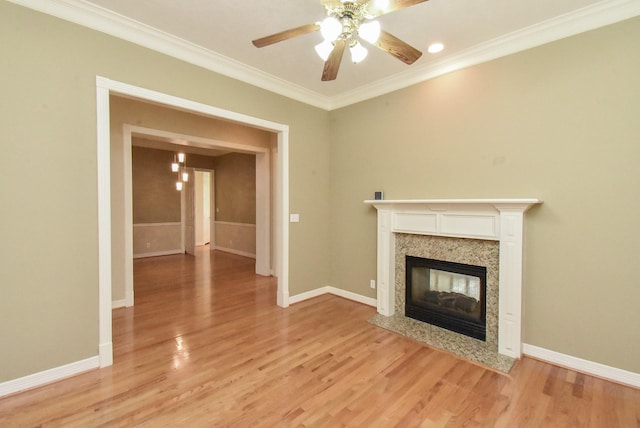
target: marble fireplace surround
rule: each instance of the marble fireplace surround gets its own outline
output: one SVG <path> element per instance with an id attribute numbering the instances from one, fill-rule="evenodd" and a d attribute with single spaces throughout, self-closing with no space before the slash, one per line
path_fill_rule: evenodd
<path id="1" fill-rule="evenodd" d="M 403 317 L 402 326 L 389 328 L 397 331 L 411 328 L 409 324 L 421 323 L 398 314 L 396 301 L 396 238 L 401 234 L 456 238 L 454 246 L 463 244 L 467 239 L 472 246 L 482 241 L 497 241 L 499 249 L 498 266 L 497 357 L 520 358 L 522 351 L 522 327 L 521 312 L 524 218 L 524 213 L 533 205 L 541 203 L 538 199 L 432 199 L 410 200 L 368 200 L 364 202 L 377 208 L 377 308 L 379 314 L 375 323 L 384 327 L 394 318 Z M 450 333 L 461 337 L 459 342 L 473 344 L 485 343 L 456 333 Z M 496 344 L 487 343 L 488 347 Z"/>

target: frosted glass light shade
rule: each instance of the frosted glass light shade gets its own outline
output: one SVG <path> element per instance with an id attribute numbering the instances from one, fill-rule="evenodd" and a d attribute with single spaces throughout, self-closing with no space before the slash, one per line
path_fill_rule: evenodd
<path id="1" fill-rule="evenodd" d="M 365 59 L 368 53 L 367 49 L 362 46 L 359 42 L 356 42 L 352 47 L 351 45 L 350 50 L 353 63 L 358 63 Z"/>
<path id="2" fill-rule="evenodd" d="M 336 18 L 332 17 L 326 17 L 322 22 L 320 26 L 320 30 L 323 37 L 326 41 L 333 42 L 339 37 L 342 32 L 342 24 Z"/>
<path id="3" fill-rule="evenodd" d="M 177 162 L 173 162 L 171 165 L 171 168 L 172 172 L 178 172 L 179 168 L 179 164 Z"/>
<path id="4" fill-rule="evenodd" d="M 181 181 L 177 181 L 179 182 L 176 182 L 176 189 L 179 191 L 181 191 L 183 187 L 183 183 Z"/>
<path id="5" fill-rule="evenodd" d="M 178 162 L 180 163 L 184 163 L 185 161 L 185 153 L 178 153 Z"/>
<path id="6" fill-rule="evenodd" d="M 331 42 L 330 42 L 326 40 L 321 43 L 315 46 L 315 49 L 317 53 L 323 61 L 326 61 L 333 50 L 334 46 Z"/>
<path id="7" fill-rule="evenodd" d="M 183 172 L 182 175 L 182 181 L 184 182 L 188 182 L 189 180 L 189 174 L 187 172 Z"/>
<path id="8" fill-rule="evenodd" d="M 371 21 L 362 24 L 358 29 L 358 33 L 360 37 L 370 43 L 375 44 L 379 38 L 381 29 L 379 21 Z"/>
<path id="9" fill-rule="evenodd" d="M 373 3 L 374 7 L 376 10 L 385 11 L 385 13 L 388 9 L 390 4 L 390 1 L 388 0 L 375 0 Z"/>

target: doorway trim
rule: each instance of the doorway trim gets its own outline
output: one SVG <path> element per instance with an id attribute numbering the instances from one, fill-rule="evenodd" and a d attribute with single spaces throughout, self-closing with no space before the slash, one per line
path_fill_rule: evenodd
<path id="1" fill-rule="evenodd" d="M 286 218 L 289 211 L 289 169 L 288 162 L 289 126 L 242 114 L 155 91 L 97 76 L 96 81 L 97 125 L 97 173 L 98 195 L 98 260 L 99 304 L 99 338 L 98 347 L 100 367 L 105 367 L 113 364 L 112 321 L 112 304 L 111 211 L 110 132 L 109 97 L 111 93 L 157 103 L 185 111 L 193 112 L 221 119 L 229 120 L 249 126 L 277 133 L 277 158 L 275 204 L 275 226 L 277 287 L 277 304 L 282 307 L 289 307 L 289 250 L 289 226 Z"/>
<path id="2" fill-rule="evenodd" d="M 209 221 L 209 239 L 210 249 L 212 252 L 215 248 L 214 242 L 215 238 L 215 169 L 199 168 L 193 168 L 197 181 L 197 176 L 198 172 L 203 173 L 209 173 L 209 212 L 210 216 Z"/>

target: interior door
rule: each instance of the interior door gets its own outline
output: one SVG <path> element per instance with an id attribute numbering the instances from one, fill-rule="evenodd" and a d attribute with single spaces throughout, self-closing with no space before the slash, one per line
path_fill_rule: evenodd
<path id="1" fill-rule="evenodd" d="M 195 255 L 195 176 L 193 168 L 189 168 L 188 171 L 189 177 L 188 181 L 184 183 L 183 191 L 185 192 L 185 252 L 191 255 Z"/>

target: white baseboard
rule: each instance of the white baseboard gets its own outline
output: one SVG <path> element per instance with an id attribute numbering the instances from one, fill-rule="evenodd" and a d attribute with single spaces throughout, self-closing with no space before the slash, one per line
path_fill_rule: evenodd
<path id="1" fill-rule="evenodd" d="M 351 292 L 334 287 L 328 286 L 328 292 L 335 295 L 354 301 L 365 304 L 369 306 L 377 307 L 377 301 L 375 298 L 371 298 L 364 296 Z"/>
<path id="2" fill-rule="evenodd" d="M 117 300 L 112 301 L 112 309 L 115 309 L 125 307 L 132 307 L 134 303 L 133 294 L 129 295 L 131 293 L 126 293 L 127 295 L 125 299 Z"/>
<path id="3" fill-rule="evenodd" d="M 99 352 L 99 367 L 101 368 L 113 365 L 113 344 L 112 341 L 99 344 L 98 348 Z"/>
<path id="4" fill-rule="evenodd" d="M 292 304 L 296 303 L 326 294 L 331 294 L 371 306 L 376 307 L 378 302 L 375 298 L 371 298 L 347 291 L 330 286 L 326 286 L 296 295 L 289 298 L 289 303 Z"/>
<path id="5" fill-rule="evenodd" d="M 29 389 L 37 387 L 91 370 L 99 367 L 100 362 L 98 355 L 84 360 L 79 361 L 62 366 L 43 371 L 5 382 L 0 383 L 0 397 L 16 393 Z"/>
<path id="6" fill-rule="evenodd" d="M 528 356 L 559 366 L 571 369 L 580 372 L 636 388 L 640 388 L 640 374 L 620 369 L 602 364 L 560 353 L 532 345 L 527 344 L 523 344 L 523 353 Z"/>
<path id="7" fill-rule="evenodd" d="M 152 257 L 169 255 L 182 254 L 184 253 L 184 250 L 178 249 L 173 250 L 159 251 L 155 252 L 141 253 L 134 254 L 133 257 L 135 259 L 139 258 Z"/>
<path id="8" fill-rule="evenodd" d="M 214 250 L 217 250 L 234 254 L 250 258 L 256 259 L 256 254 L 245 252 L 238 250 L 227 248 L 225 247 L 215 246 Z"/>
<path id="9" fill-rule="evenodd" d="M 123 300 L 118 300 L 112 301 L 112 309 L 115 309 L 125 307 L 127 306 L 127 299 L 121 299 Z"/>
<path id="10" fill-rule="evenodd" d="M 323 287 L 289 297 L 289 304 L 293 304 L 297 303 L 316 297 L 329 293 L 328 288 L 330 287 L 326 286 L 327 287 Z"/>

